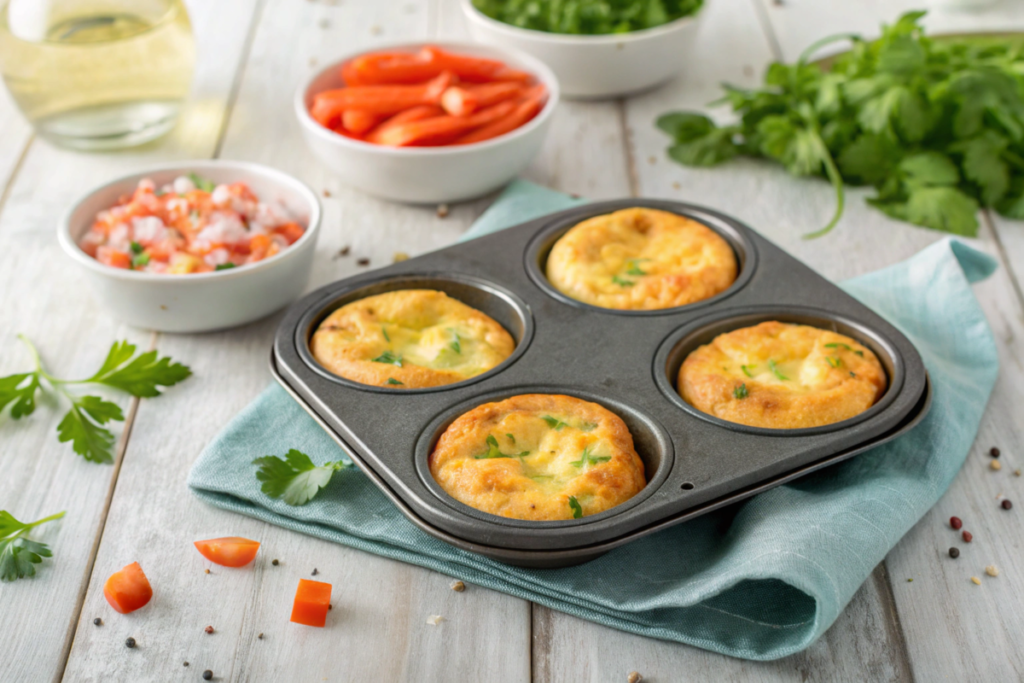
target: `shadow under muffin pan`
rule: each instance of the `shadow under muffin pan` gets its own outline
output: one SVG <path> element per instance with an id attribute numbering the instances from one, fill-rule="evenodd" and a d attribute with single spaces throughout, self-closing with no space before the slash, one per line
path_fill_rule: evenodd
<path id="1" fill-rule="evenodd" d="M 289 307 L 275 337 L 270 367 L 277 379 L 417 527 L 451 544 L 514 565 L 551 568 L 584 562 L 632 540 L 740 500 L 888 441 L 915 426 L 930 408 L 930 385 L 921 358 L 908 339 L 874 312 L 740 222 L 713 210 L 677 202 L 631 198 L 576 207 L 320 288 Z M 526 393 L 562 393 L 598 403 L 626 421 L 646 470 L 648 485 L 631 499 L 603 513 L 578 519 L 544 522 L 510 519 L 478 511 L 445 494 L 429 473 L 428 457 L 441 433 L 455 418 L 480 404 Z M 690 407 L 676 392 L 676 375 L 685 355 L 720 333 L 772 319 L 831 329 L 850 336 L 875 352 L 886 371 L 889 386 L 877 405 L 845 422 L 793 431 L 755 428 L 724 421 Z M 544 276 L 544 260 L 553 243 L 571 227 L 588 218 L 634 206 L 670 211 L 702 223 L 726 239 L 736 253 L 739 270 L 735 284 L 715 297 L 683 307 L 653 311 L 619 311 L 582 304 L 556 292 Z M 435 288 L 491 316 L 506 328 L 517 343 L 513 354 L 493 370 L 459 383 L 428 389 L 396 389 L 366 386 L 338 377 L 320 366 L 309 351 L 309 341 L 320 322 L 338 307 L 387 290 Z"/>

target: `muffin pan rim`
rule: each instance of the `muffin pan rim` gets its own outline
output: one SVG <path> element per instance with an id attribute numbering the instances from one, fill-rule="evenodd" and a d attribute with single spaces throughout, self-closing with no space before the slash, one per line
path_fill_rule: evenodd
<path id="1" fill-rule="evenodd" d="M 567 216 L 547 223 L 529 240 L 524 253 L 524 266 L 533 284 L 550 297 L 564 304 L 588 311 L 615 315 L 639 317 L 665 316 L 691 311 L 723 301 L 746 287 L 753 278 L 759 264 L 757 247 L 745 232 L 746 227 L 734 219 L 708 208 L 671 201 L 653 199 L 644 201 L 642 208 L 652 208 L 683 216 L 708 228 L 728 243 L 736 258 L 737 274 L 733 282 L 724 290 L 713 296 L 683 305 L 668 308 L 639 310 L 607 308 L 577 300 L 558 290 L 548 279 L 546 273 L 547 258 L 554 244 L 567 232 L 581 222 L 610 212 L 599 208 L 597 203 L 576 208 L 595 208 L 594 212 L 578 216 Z M 694 215 L 682 214 L 672 208 L 684 205 Z"/>
<path id="2" fill-rule="evenodd" d="M 538 529 L 553 529 L 572 528 L 603 521 L 624 512 L 655 494 L 668 479 L 675 462 L 672 438 L 662 424 L 652 416 L 627 402 L 591 391 L 552 384 L 501 388 L 473 396 L 438 413 L 422 430 L 414 448 L 415 466 L 422 482 L 441 502 L 460 513 L 479 520 L 515 528 Z M 645 487 L 630 498 L 600 513 L 577 519 L 541 521 L 510 518 L 479 510 L 457 500 L 445 491 L 432 476 L 429 465 L 429 458 L 443 432 L 460 416 L 484 404 L 529 394 L 564 395 L 595 403 L 627 422 L 621 412 L 627 412 L 632 420 L 640 420 L 660 445 L 659 463 L 652 478 L 648 472 L 648 462 L 636 447 L 636 434 L 629 428 L 634 447 L 644 464 Z"/>
<path id="3" fill-rule="evenodd" d="M 325 379 L 357 390 L 391 394 L 429 394 L 466 386 L 502 372 L 526 353 L 534 334 L 535 323 L 530 306 L 511 290 L 478 277 L 461 273 L 446 273 L 435 271 L 395 275 L 391 278 L 354 282 L 351 287 L 325 294 L 317 303 L 310 305 L 301 318 L 295 332 L 295 344 L 302 361 L 311 369 Z M 354 298 L 337 306 L 338 302 L 355 294 L 361 290 L 391 283 L 445 280 L 477 289 L 503 300 L 519 317 L 523 325 L 523 331 L 520 339 L 516 340 L 513 332 L 496 320 L 516 343 L 513 352 L 500 363 L 487 371 L 459 381 L 439 386 L 402 389 L 376 386 L 357 382 L 331 372 L 316 359 L 310 348 L 310 342 L 317 327 L 332 313 L 347 304 L 376 294 Z M 489 314 L 442 290 L 436 289 L 493 319 Z M 409 286 L 383 290 L 379 294 L 407 289 L 430 289 L 426 287 Z"/>
<path id="4" fill-rule="evenodd" d="M 720 427 L 752 435 L 790 437 L 819 435 L 851 427 L 868 420 L 887 409 L 897 398 L 905 381 L 906 370 L 903 357 L 898 348 L 883 334 L 875 330 L 869 325 L 823 309 L 800 306 L 779 306 L 769 304 L 758 306 L 744 306 L 709 314 L 689 322 L 672 332 L 660 345 L 653 360 L 653 369 L 656 383 L 664 396 L 672 403 L 690 415 Z M 890 372 L 883 359 L 879 358 L 887 377 L 887 385 L 882 397 L 864 411 L 842 421 L 811 427 L 790 429 L 758 427 L 725 420 L 700 410 L 685 400 L 678 392 L 677 378 L 670 375 L 667 367 L 671 355 L 691 337 L 698 335 L 710 327 L 744 318 L 754 319 L 720 331 L 716 335 L 770 321 L 789 322 L 784 318 L 802 316 L 838 322 L 844 326 L 864 332 L 876 344 L 868 344 L 857 336 L 839 332 L 853 338 L 879 356 L 879 346 L 894 368 Z M 811 323 L 794 323 L 825 330 L 830 329 Z M 678 374 L 678 365 L 674 374 Z"/>

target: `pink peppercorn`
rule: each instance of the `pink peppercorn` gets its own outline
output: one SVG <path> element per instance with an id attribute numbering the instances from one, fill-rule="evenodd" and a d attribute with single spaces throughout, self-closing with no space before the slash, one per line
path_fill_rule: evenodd
<path id="1" fill-rule="evenodd" d="M 953 529 L 957 530 L 961 529 L 963 523 L 961 519 L 953 515 L 950 519 L 950 525 Z"/>
<path id="2" fill-rule="evenodd" d="M 964 530 L 962 533 L 963 540 L 968 543 L 970 543 L 973 539 L 973 535 L 968 531 Z"/>

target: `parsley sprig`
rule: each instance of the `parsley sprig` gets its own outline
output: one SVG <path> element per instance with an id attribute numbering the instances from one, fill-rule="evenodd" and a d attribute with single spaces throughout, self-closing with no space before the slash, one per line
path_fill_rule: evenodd
<path id="1" fill-rule="evenodd" d="M 700 112 L 672 112 L 659 117 L 657 126 L 675 139 L 667 154 L 674 160 L 686 166 L 713 166 L 740 155 L 774 159 L 796 176 L 825 176 L 837 194 L 835 212 L 824 228 L 805 237 L 822 236 L 834 227 L 843 213 L 844 184 L 873 186 L 877 193 L 866 201 L 895 219 L 958 235 L 976 236 L 978 206 L 992 207 L 1009 218 L 1024 218 L 1024 56 L 1017 40 L 983 38 L 929 39 L 920 24 L 925 12 L 908 12 L 884 29 L 879 39 L 869 42 L 849 33 L 827 37 L 810 46 L 794 64 L 773 63 L 767 70 L 763 87 L 749 90 L 727 85 L 721 102 L 730 104 L 739 121 L 721 127 Z M 828 64 L 808 63 L 811 56 L 824 45 L 849 38 L 853 48 Z"/>
<path id="2" fill-rule="evenodd" d="M 93 395 L 80 395 L 70 392 L 68 386 L 89 384 L 104 386 L 122 391 L 136 397 L 154 397 L 160 395 L 160 387 L 169 387 L 189 377 L 192 372 L 187 366 L 173 362 L 167 357 L 158 357 L 156 349 L 136 355 L 137 347 L 123 340 L 114 343 L 100 369 L 89 378 L 78 380 L 59 379 L 47 372 L 35 347 L 25 336 L 18 336 L 28 348 L 35 364 L 35 371 L 0 378 L 0 412 L 11 403 L 11 417 L 17 420 L 34 412 L 38 392 L 46 389 L 66 399 L 72 405 L 57 427 L 59 442 L 72 442 L 73 450 L 88 461 L 107 463 L 113 462 L 112 448 L 115 440 L 113 433 L 104 426 L 113 421 L 124 421 L 124 414 L 117 404 Z"/>
<path id="3" fill-rule="evenodd" d="M 583 451 L 580 460 L 570 462 L 571 465 L 582 469 L 592 464 L 597 464 L 611 460 L 611 456 L 602 456 L 596 457 L 592 455 L 592 446 L 586 446 Z"/>
<path id="4" fill-rule="evenodd" d="M 46 544 L 30 540 L 27 536 L 32 529 L 46 523 L 64 517 L 64 511 L 30 523 L 22 523 L 6 510 L 0 510 L 0 581 L 11 581 L 36 575 L 34 565 L 42 563 L 42 558 L 52 557 L 52 552 Z"/>
<path id="5" fill-rule="evenodd" d="M 351 463 L 339 460 L 318 466 L 313 463 L 309 456 L 295 449 L 290 449 L 284 459 L 271 455 L 261 457 L 253 460 L 253 464 L 260 466 L 255 477 L 262 483 L 261 491 L 272 498 L 281 498 L 287 505 L 298 506 L 303 505 L 316 496 L 319 491 L 328 484 L 336 471 L 354 467 Z"/>

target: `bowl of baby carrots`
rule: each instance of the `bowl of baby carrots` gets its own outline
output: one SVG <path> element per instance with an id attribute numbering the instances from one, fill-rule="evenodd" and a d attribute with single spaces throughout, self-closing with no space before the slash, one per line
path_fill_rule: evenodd
<path id="1" fill-rule="evenodd" d="M 521 52 L 475 44 L 445 42 L 394 45 L 341 58 L 315 74 L 298 90 L 294 107 L 308 145 L 317 157 L 346 183 L 380 198 L 411 203 L 439 203 L 473 199 L 500 188 L 524 170 L 541 147 L 560 95 L 556 77 L 543 63 Z"/>

